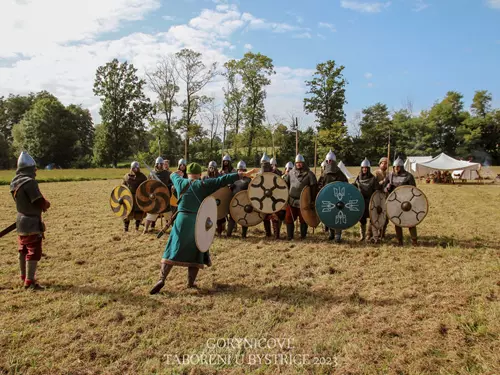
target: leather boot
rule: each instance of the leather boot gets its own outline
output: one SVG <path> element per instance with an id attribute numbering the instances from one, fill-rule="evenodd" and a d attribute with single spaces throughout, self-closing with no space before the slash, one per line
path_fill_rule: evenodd
<path id="1" fill-rule="evenodd" d="M 300 226 L 300 231 L 301 239 L 305 239 L 307 235 L 308 227 L 306 223 L 301 223 Z"/>
<path id="2" fill-rule="evenodd" d="M 231 237 L 233 232 L 235 228 L 235 221 L 231 219 L 230 219 L 228 223 L 227 230 L 227 237 Z"/>
<path id="3" fill-rule="evenodd" d="M 247 235 L 248 227 L 242 226 L 242 238 L 247 238 Z"/>
<path id="4" fill-rule="evenodd" d="M 291 224 L 286 224 L 287 232 L 287 239 L 289 240 L 293 240 L 294 234 L 294 230 L 295 228 L 293 223 Z"/>
<path id="5" fill-rule="evenodd" d="M 342 230 L 336 230 L 335 241 L 337 243 L 341 243 L 342 241 Z"/>
<path id="6" fill-rule="evenodd" d="M 413 228 L 409 228 L 410 234 L 411 236 L 412 246 L 418 246 L 417 235 L 417 231 L 416 227 L 411 227 Z"/>
<path id="7" fill-rule="evenodd" d="M 19 259 L 20 273 L 20 277 L 23 282 L 26 280 L 26 254 L 23 252 L 19 252 Z"/>
<path id="8" fill-rule="evenodd" d="M 195 282 L 199 269 L 200 268 L 194 267 L 188 267 L 188 288 L 196 288 Z"/>
<path id="9" fill-rule="evenodd" d="M 398 242 L 398 246 L 403 246 L 403 232 L 402 227 L 396 226 L 395 225 L 396 237 Z"/>
<path id="10" fill-rule="evenodd" d="M 364 242 L 366 239 L 366 224 L 361 224 L 360 227 L 360 237 L 359 242 Z"/>
<path id="11" fill-rule="evenodd" d="M 277 240 L 281 239 L 280 238 L 280 222 L 278 221 L 272 221 L 273 230 L 274 234 L 274 238 Z"/>
<path id="12" fill-rule="evenodd" d="M 127 219 L 125 220 L 124 221 L 124 231 L 127 232 L 128 232 L 129 228 L 130 221 Z"/>
<path id="13" fill-rule="evenodd" d="M 42 290 L 46 289 L 45 288 L 37 283 L 36 278 L 36 273 L 37 265 L 38 261 L 34 260 L 28 260 L 27 263 L 27 273 L 24 286 L 26 288 L 24 289 Z"/>
<path id="14" fill-rule="evenodd" d="M 159 280 L 151 290 L 150 293 L 151 295 L 159 293 L 160 290 L 164 287 L 166 278 L 171 270 L 173 266 L 169 264 L 163 263 L 161 263 L 160 275 L 160 279 Z"/>
<path id="15" fill-rule="evenodd" d="M 330 228 L 329 229 L 329 235 L 328 239 L 330 240 L 334 240 L 335 238 L 335 230 Z"/>
<path id="16" fill-rule="evenodd" d="M 136 220 L 135 222 L 135 226 L 136 230 L 139 230 L 140 224 L 141 224 L 141 220 Z"/>
<path id="17" fill-rule="evenodd" d="M 272 236 L 271 231 L 271 222 L 266 220 L 265 222 L 264 220 L 264 227 L 266 235 L 266 237 L 270 237 Z"/>

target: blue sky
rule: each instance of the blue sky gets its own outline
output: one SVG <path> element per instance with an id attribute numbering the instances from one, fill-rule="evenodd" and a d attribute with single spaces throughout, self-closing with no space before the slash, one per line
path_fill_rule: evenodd
<path id="1" fill-rule="evenodd" d="M 186 47 L 198 50 L 207 56 L 207 62 L 216 61 L 221 64 L 228 59 L 241 57 L 248 49 L 265 54 L 272 58 L 278 73 L 273 79 L 266 104 L 269 116 L 286 118 L 292 113 L 302 118 L 304 124 L 311 124 L 314 119 L 302 113 L 302 99 L 305 93 L 304 80 L 308 79 L 317 63 L 332 59 L 345 67 L 345 76 L 348 81 L 346 110 L 350 119 L 363 108 L 379 101 L 394 109 L 400 109 L 408 99 L 412 101 L 414 112 L 428 108 L 449 90 L 461 91 L 468 107 L 475 90 L 486 89 L 493 94 L 495 106 L 500 106 L 500 0 L 395 0 L 391 2 L 363 0 L 262 1 L 181 0 L 177 1 L 143 0 L 89 0 L 85 3 L 65 0 L 46 0 L 44 8 L 33 0 L 17 1 L 6 7 L 0 16 L 0 32 L 12 38 L 0 42 L 0 95 L 46 89 L 55 93 L 65 102 L 77 102 L 89 108 L 98 121 L 99 100 L 92 95 L 92 81 L 96 67 L 116 56 L 133 62 L 141 72 L 151 68 L 161 56 Z M 221 100 L 221 82 L 208 87 L 209 93 Z"/>

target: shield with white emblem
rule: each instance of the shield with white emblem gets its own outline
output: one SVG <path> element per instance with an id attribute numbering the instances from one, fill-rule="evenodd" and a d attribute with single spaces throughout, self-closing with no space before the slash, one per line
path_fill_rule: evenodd
<path id="1" fill-rule="evenodd" d="M 360 220 L 363 215 L 365 207 L 363 196 L 356 187 L 348 183 L 342 182 L 335 182 L 327 185 L 321 189 L 316 199 L 316 211 L 322 223 L 326 225 L 328 228 L 345 230 L 355 225 Z"/>

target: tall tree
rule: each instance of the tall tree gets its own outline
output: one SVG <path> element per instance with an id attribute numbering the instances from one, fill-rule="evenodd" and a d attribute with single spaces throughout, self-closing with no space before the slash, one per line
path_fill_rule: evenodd
<path id="1" fill-rule="evenodd" d="M 74 166 L 79 167 L 89 167 L 91 163 L 92 159 L 94 136 L 94 132 L 93 121 L 89 109 L 84 109 L 80 106 L 72 104 L 65 108 L 69 111 L 69 119 L 72 123 L 71 128 L 76 130 L 77 140 L 74 149 L 75 162 Z"/>
<path id="2" fill-rule="evenodd" d="M 345 66 L 337 66 L 334 60 L 329 60 L 325 62 L 318 64 L 312 80 L 306 81 L 306 85 L 310 90 L 306 93 L 311 96 L 304 99 L 304 108 L 306 113 L 311 113 L 315 114 L 319 129 L 329 129 L 337 123 L 345 124 L 346 118 L 343 106 L 347 103 L 345 97 L 345 87 L 347 82 L 344 78 L 342 72 Z"/>
<path id="3" fill-rule="evenodd" d="M 242 59 L 236 62 L 230 60 L 229 64 L 234 64 L 237 72 L 241 77 L 243 85 L 244 104 L 242 110 L 242 116 L 245 122 L 247 137 L 247 157 L 250 157 L 253 143 L 258 127 L 260 127 L 265 119 L 265 112 L 264 101 L 266 97 L 266 92 L 265 87 L 269 85 L 271 82 L 269 77 L 275 73 L 272 59 L 259 53 L 255 54 L 251 52 L 247 52 Z"/>
<path id="4" fill-rule="evenodd" d="M 192 131 L 191 127 L 195 117 L 203 106 L 210 101 L 208 97 L 200 95 L 201 90 L 217 75 L 217 63 L 214 63 L 207 67 L 202 60 L 202 54 L 189 49 L 183 49 L 175 54 L 176 58 L 175 69 L 180 80 L 184 83 L 186 95 L 185 99 L 182 103 L 182 119 L 178 124 L 178 128 L 183 130 L 185 134 L 185 158 L 189 160 L 189 142 Z"/>
<path id="5" fill-rule="evenodd" d="M 364 145 L 365 157 L 371 160 L 376 160 L 376 159 L 387 155 L 387 149 L 389 133 L 391 126 L 391 121 L 389 111 L 386 105 L 381 103 L 377 103 L 374 105 L 366 108 L 361 111 L 363 116 L 360 122 L 361 135 Z M 391 133 L 391 148 L 393 143 L 393 133 Z"/>
<path id="6" fill-rule="evenodd" d="M 223 125 L 228 126 L 232 129 L 234 149 L 235 156 L 238 155 L 238 144 L 237 140 L 241 125 L 244 99 L 244 94 L 241 82 L 241 77 L 238 73 L 238 62 L 235 60 L 227 61 L 224 66 L 226 70 L 223 74 L 226 78 L 227 81 L 226 86 L 223 90 L 224 92 L 224 107 L 223 112 L 225 121 Z M 226 129 L 224 129 L 223 140 L 226 144 Z"/>
<path id="7" fill-rule="evenodd" d="M 94 86 L 94 95 L 100 96 L 102 105 L 100 112 L 104 128 L 109 133 L 104 138 L 109 152 L 103 153 L 108 155 L 104 163 L 111 163 L 115 168 L 119 160 L 132 154 L 134 145 L 144 128 L 144 121 L 153 110 L 149 100 L 144 94 L 143 89 L 146 84 L 145 80 L 139 79 L 137 75 L 137 70 L 133 65 L 126 62 L 120 63 L 116 58 L 110 62 L 97 68 Z"/>
<path id="8" fill-rule="evenodd" d="M 471 111 L 474 116 L 479 117 L 485 118 L 486 116 L 491 110 L 492 94 L 485 90 L 479 90 L 475 92 L 475 93 L 471 107 Z"/>

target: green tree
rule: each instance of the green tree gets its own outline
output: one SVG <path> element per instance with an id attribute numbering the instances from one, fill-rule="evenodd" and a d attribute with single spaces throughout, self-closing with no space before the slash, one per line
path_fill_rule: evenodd
<path id="1" fill-rule="evenodd" d="M 328 129 L 338 123 L 344 124 L 346 120 L 343 106 L 347 103 L 345 97 L 345 87 L 347 82 L 344 78 L 342 72 L 345 66 L 337 66 L 334 60 L 329 60 L 324 63 L 318 64 L 312 80 L 306 81 L 306 85 L 310 90 L 306 93 L 311 96 L 304 99 L 304 108 L 306 113 L 311 113 L 315 114 L 319 129 Z"/>
<path id="2" fill-rule="evenodd" d="M 361 136 L 363 143 L 365 156 L 370 160 L 374 160 L 387 155 L 387 148 L 389 137 L 389 131 L 392 124 L 388 108 L 385 104 L 377 103 L 374 105 L 366 108 L 361 111 L 363 116 L 360 122 Z M 393 147 L 394 141 L 394 132 L 391 132 L 391 148 Z"/>
<path id="3" fill-rule="evenodd" d="M 69 113 L 69 119 L 72 123 L 71 128 L 76 130 L 77 140 L 73 151 L 75 163 L 73 165 L 76 167 L 83 168 L 91 166 L 92 159 L 94 138 L 94 130 L 93 121 L 89 109 L 83 109 L 81 106 L 72 104 L 66 107 L 66 108 Z"/>
<path id="4" fill-rule="evenodd" d="M 191 129 L 195 118 L 198 114 L 203 106 L 210 102 L 212 99 L 200 94 L 201 90 L 217 75 L 217 64 L 214 63 L 208 67 L 202 62 L 202 54 L 189 49 L 183 49 L 175 55 L 176 60 L 175 69 L 180 80 L 184 83 L 186 98 L 181 104 L 182 110 L 182 119 L 177 123 L 177 128 L 182 130 L 185 135 L 185 158 L 189 160 L 189 148 Z"/>
<path id="5" fill-rule="evenodd" d="M 108 148 L 105 150 L 98 150 L 97 154 L 103 157 L 107 155 L 105 159 L 99 159 L 106 164 L 110 163 L 115 167 L 120 159 L 130 155 L 137 150 L 138 141 L 144 130 L 144 122 L 153 110 L 150 101 L 145 96 L 143 90 L 146 82 L 136 76 L 137 70 L 133 65 L 126 62 L 120 63 L 116 58 L 110 62 L 97 68 L 94 86 L 94 94 L 100 97 L 102 105 L 100 111 L 101 118 L 107 133 L 106 137 L 102 137 L 96 146 Z M 107 142 L 102 143 L 103 139 Z"/>
<path id="6" fill-rule="evenodd" d="M 237 60 L 231 60 L 223 64 L 226 70 L 223 74 L 227 81 L 225 89 L 223 87 L 224 94 L 223 125 L 224 126 L 223 135 L 224 146 L 226 146 L 226 140 L 227 138 L 231 139 L 234 149 L 234 156 L 238 155 L 238 144 L 237 139 L 240 132 L 244 100 L 244 94 L 241 82 L 241 77 L 238 73 L 239 66 Z M 227 137 L 227 128 L 232 130 L 231 137 Z"/>
<path id="7" fill-rule="evenodd" d="M 471 111 L 474 116 L 479 117 L 485 118 L 491 110 L 492 94 L 485 90 L 479 90 L 475 92 L 475 93 L 471 107 Z"/>
<path id="8" fill-rule="evenodd" d="M 347 127 L 340 123 L 333 123 L 331 127 L 318 130 L 318 160 L 322 161 L 330 149 L 332 149 L 336 155 L 338 160 L 345 160 L 345 156 L 349 154 L 349 149 L 351 145 L 351 140 L 349 136 L 347 131 Z"/>

